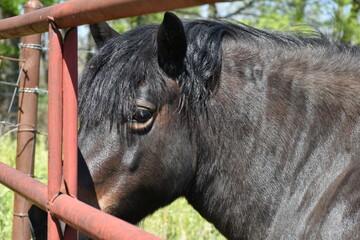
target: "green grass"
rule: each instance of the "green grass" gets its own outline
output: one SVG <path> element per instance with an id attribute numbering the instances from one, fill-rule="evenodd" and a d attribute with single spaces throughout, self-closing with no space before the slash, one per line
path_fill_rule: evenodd
<path id="1" fill-rule="evenodd" d="M 214 226 L 203 219 L 187 202 L 184 198 L 180 198 L 174 202 L 170 205 L 164 208 L 159 210 L 152 215 L 141 222 L 139 226 L 146 231 L 151 233 L 164 239 L 183 240 L 191 239 L 202 240 L 215 240 L 225 239 L 214 227 Z"/>
<path id="2" fill-rule="evenodd" d="M 185 199 L 181 198 L 164 208 L 159 210 L 152 215 L 143 220 L 139 225 L 142 229 L 162 238 L 176 240 L 220 240 L 225 239 L 212 225 L 206 221 L 189 205 Z M 11 239 L 12 224 L 13 192 L 0 184 L 0 240 L 6 240 Z M 35 165 L 35 175 L 38 180 L 46 184 L 47 168 L 47 137 L 39 135 L 37 138 Z M 10 135 L 0 137 L 0 161 L 14 167 L 15 166 L 16 144 L 15 137 Z"/>
<path id="3" fill-rule="evenodd" d="M 11 224 L 12 218 L 13 200 L 14 196 L 12 191 L 0 184 L 0 239 L 4 240 L 11 239 Z M 5 163 L 13 167 L 14 167 L 16 150 L 16 142 L 12 140 L 10 135 L 0 138 L 0 161 Z"/>

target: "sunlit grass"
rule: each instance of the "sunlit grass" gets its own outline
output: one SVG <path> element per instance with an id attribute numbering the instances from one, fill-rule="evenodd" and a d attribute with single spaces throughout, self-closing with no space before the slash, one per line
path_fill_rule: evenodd
<path id="1" fill-rule="evenodd" d="M 215 240 L 225 239 L 214 227 L 214 226 L 203 219 L 187 202 L 184 198 L 180 198 L 174 202 L 170 205 L 164 208 L 159 210 L 149 217 L 140 223 L 140 227 L 146 231 L 151 233 L 164 239 L 183 240 L 188 240 L 192 239 L 201 240 Z"/>
<path id="2" fill-rule="evenodd" d="M 12 226 L 11 228 L 12 217 L 13 201 L 14 195 L 12 191 L 0 184 L 0 239 L 4 240 L 11 239 L 11 234 Z M 0 147 L 0 161 L 13 167 L 14 167 L 15 163 L 16 151 L 16 141 L 14 141 L 10 135 L 1 138 Z"/>
<path id="3" fill-rule="evenodd" d="M 206 221 L 189 205 L 185 199 L 179 199 L 168 206 L 159 210 L 141 222 L 139 225 L 142 229 L 162 238 L 172 240 L 190 240 L 194 239 L 199 240 L 218 240 L 225 239 L 212 225 Z M 11 239 L 12 223 L 13 195 L 14 195 L 12 191 L 0 184 L 0 240 L 6 240 Z M 35 175 L 36 179 L 46 184 L 47 170 L 47 137 L 39 135 L 36 142 Z M 15 166 L 16 148 L 16 140 L 14 136 L 8 135 L 0 138 L 0 161 L 14 167 Z"/>

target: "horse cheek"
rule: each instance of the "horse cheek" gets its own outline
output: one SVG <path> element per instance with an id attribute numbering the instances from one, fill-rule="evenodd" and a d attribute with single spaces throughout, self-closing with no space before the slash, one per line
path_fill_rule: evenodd
<path id="1" fill-rule="evenodd" d="M 190 133 L 187 124 L 181 121 L 183 116 L 176 109 L 177 104 L 173 104 L 168 106 L 159 113 L 158 129 L 159 146 L 164 145 L 158 150 L 162 153 L 158 156 L 162 159 L 161 163 L 163 166 L 163 173 L 165 177 L 163 185 L 167 187 L 167 192 L 171 194 L 171 201 L 179 196 L 183 195 L 187 188 L 194 171 L 193 156 Z"/>

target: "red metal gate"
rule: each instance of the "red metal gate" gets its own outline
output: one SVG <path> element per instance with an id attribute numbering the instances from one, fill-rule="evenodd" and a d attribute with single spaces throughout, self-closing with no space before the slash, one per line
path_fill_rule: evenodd
<path id="1" fill-rule="evenodd" d="M 49 147 L 48 176 L 48 186 L 41 183 L 31 177 L 0 162 L 0 182 L 41 208 L 48 212 L 48 239 L 61 239 L 58 224 L 58 219 L 95 239 L 159 239 L 145 232 L 132 225 L 85 204 L 76 199 L 77 187 L 77 74 L 77 41 L 77 31 L 76 26 L 120 18 L 198 5 L 220 1 L 216 0 L 105 0 L 73 0 L 67 2 L 30 12 L 20 16 L 0 20 L 0 39 L 11 38 L 45 32 L 49 31 L 49 73 L 48 77 L 49 99 L 48 119 Z M 64 239 L 76 239 L 76 231 L 70 228 L 66 228 Z M 63 177 L 68 193 L 64 194 L 60 193 L 60 185 Z M 63 39 L 59 31 L 60 28 L 70 28 Z"/>

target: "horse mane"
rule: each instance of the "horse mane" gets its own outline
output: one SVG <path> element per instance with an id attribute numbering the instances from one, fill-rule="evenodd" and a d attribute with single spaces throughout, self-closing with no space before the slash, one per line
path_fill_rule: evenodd
<path id="1" fill-rule="evenodd" d="M 127 121 L 130 116 L 137 87 L 144 81 L 149 84 L 151 91 L 166 91 L 161 96 L 157 96 L 156 100 L 159 106 L 165 101 L 167 96 L 165 80 L 166 76 L 158 66 L 156 36 L 159 25 L 148 25 L 138 27 L 111 39 L 94 55 L 85 68 L 82 75 L 79 88 L 79 109 L 80 125 L 92 127 L 104 121 L 108 121 L 112 124 L 120 124 Z M 231 41 L 236 43 L 238 47 L 250 49 L 274 49 L 294 51 L 310 48 L 314 55 L 333 56 L 343 53 L 343 56 L 347 56 L 347 60 L 335 62 L 333 67 L 340 67 L 352 62 L 353 66 L 358 64 L 358 58 L 353 57 L 360 54 L 360 49 L 332 41 L 319 32 L 303 33 L 289 33 L 266 31 L 253 28 L 244 24 L 235 24 L 225 21 L 193 20 L 184 20 L 184 27 L 187 37 L 188 47 L 183 70 L 177 80 L 180 88 L 180 108 L 188 112 L 188 117 L 205 110 L 207 101 L 213 92 L 217 90 L 220 82 L 220 74 L 222 66 L 222 54 L 224 45 Z"/>

